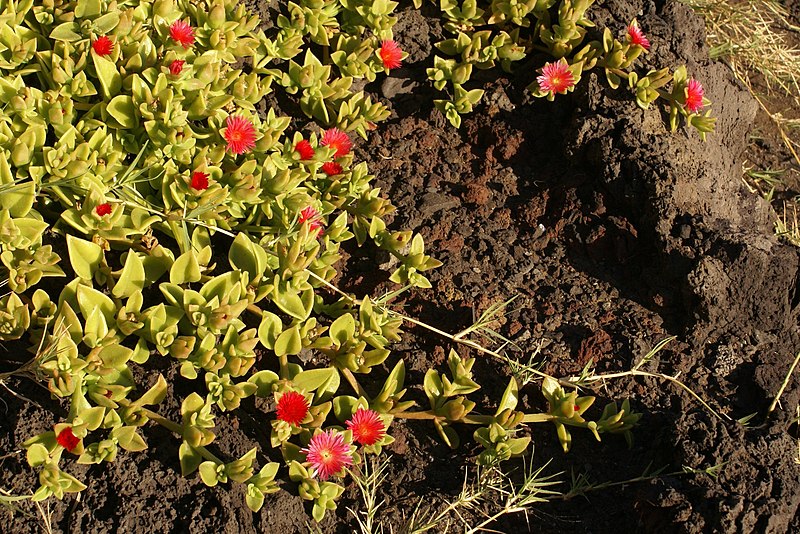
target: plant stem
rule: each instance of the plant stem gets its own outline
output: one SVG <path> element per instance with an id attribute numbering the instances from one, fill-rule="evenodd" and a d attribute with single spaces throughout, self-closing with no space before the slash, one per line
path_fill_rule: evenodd
<path id="1" fill-rule="evenodd" d="M 431 410 L 414 412 L 406 411 L 395 413 L 391 413 L 394 417 L 403 419 L 416 420 L 446 420 L 446 417 L 438 415 Z M 496 417 L 491 415 L 479 414 L 468 414 L 458 420 L 448 421 L 452 423 L 457 423 L 477 425 L 486 425 L 492 423 Z M 548 421 L 553 417 L 546 414 L 526 414 L 524 422 L 541 422 Z M 548 419 L 541 419 L 542 415 L 548 416 Z"/>
<path id="2" fill-rule="evenodd" d="M 285 354 L 278 356 L 280 365 L 279 374 L 280 378 L 285 380 L 289 378 L 288 360 L 288 356 Z"/>
<path id="3" fill-rule="evenodd" d="M 696 393 L 690 388 L 682 382 L 677 379 L 677 375 L 673 376 L 661 373 L 653 373 L 634 369 L 628 371 L 590 376 L 581 381 L 581 385 L 587 383 L 631 376 L 635 376 L 655 378 L 666 380 L 671 382 L 683 389 L 704 406 L 710 412 L 721 421 L 731 421 L 732 419 L 726 414 L 717 412 Z M 574 386 L 579 385 L 575 379 L 568 379 Z"/>
<path id="4" fill-rule="evenodd" d="M 155 422 L 163 427 L 180 436 L 183 436 L 183 430 L 181 426 L 153 411 L 143 407 L 139 408 L 148 419 Z M 198 452 L 204 458 L 217 464 L 224 464 L 225 462 L 220 459 L 203 446 L 193 446 L 192 448 Z"/>
<path id="5" fill-rule="evenodd" d="M 406 322 L 419 326 L 454 342 L 474 349 L 483 353 L 505 361 L 508 358 L 492 350 L 488 349 L 473 341 L 459 337 L 461 333 L 453 335 L 443 331 L 431 325 L 404 315 L 388 308 L 380 307 L 386 312 Z M 306 270 L 311 276 L 333 291 L 347 299 L 356 305 L 360 305 L 361 301 L 352 297 L 309 270 Z M 571 386 L 575 385 L 557 379 L 546 373 L 531 368 L 531 372 L 543 378 L 551 378 L 559 381 L 562 385 Z"/>
<path id="6" fill-rule="evenodd" d="M 523 423 L 536 423 L 549 422 L 553 420 L 554 416 L 544 413 L 536 413 L 534 414 L 525 414 L 523 418 Z"/>

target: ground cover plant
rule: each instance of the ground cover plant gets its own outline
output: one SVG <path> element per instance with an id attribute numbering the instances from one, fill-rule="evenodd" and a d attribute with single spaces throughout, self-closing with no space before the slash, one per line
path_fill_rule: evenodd
<path id="1" fill-rule="evenodd" d="M 135 464 L 150 453 L 214 492 L 223 486 L 258 516 L 262 530 L 289 531 L 314 518 L 314 528 L 335 528 L 336 518 L 374 530 L 381 469 L 371 458 L 402 451 L 410 429 L 429 424 L 439 441 L 483 466 L 474 487 L 465 486 L 457 499 L 429 517 L 411 513 L 395 523 L 412 532 L 439 527 L 489 494 L 507 496 L 499 511 L 472 510 L 474 531 L 558 494 L 540 467 L 508 476 L 508 464 L 551 436 L 563 451 L 604 434 L 622 434 L 630 446 L 643 419 L 624 394 L 607 395 L 602 410 L 585 388 L 624 376 L 683 384 L 676 375 L 644 370 L 666 345 L 666 332 L 641 347 L 628 371 L 596 374 L 596 349 L 581 344 L 580 368 L 545 369 L 513 358 L 509 336 L 536 320 L 516 310 L 503 319 L 500 303 L 479 303 L 478 321 L 447 337 L 454 347 L 431 347 L 428 359 L 390 349 L 403 345 L 403 323 L 426 327 L 425 290 L 454 294 L 453 280 L 437 275 L 438 256 L 418 231 L 390 230 L 390 217 L 411 217 L 416 207 L 397 211 L 375 182 L 408 145 L 409 121 L 382 138 L 381 123 L 397 112 L 363 86 L 401 69 L 411 56 L 394 33 L 398 4 L 314 2 L 267 6 L 265 28 L 244 7 L 231 2 L 76 2 L 62 5 L 4 4 L 5 15 L 17 30 L 5 34 L 2 196 L 5 234 L 2 259 L 9 273 L 2 330 L 10 368 L 3 381 L 31 377 L 64 403 L 50 411 L 54 422 L 19 439 L 39 481 L 29 487 L 34 502 L 91 490 L 102 471 L 80 466 Z M 486 6 L 441 4 L 430 17 L 455 37 L 434 41 L 438 50 L 457 59 L 435 56 L 425 75 L 437 90 L 450 90 L 449 98 L 428 100 L 449 123 L 440 136 L 474 136 L 482 118 L 461 124 L 487 90 L 467 88 L 472 71 L 495 66 L 531 73 L 521 94 L 558 101 L 601 76 L 602 88 L 633 112 L 650 118 L 657 136 L 692 135 L 698 151 L 715 124 L 703 86 L 682 63 L 657 57 L 639 72 L 634 65 L 651 46 L 644 19 L 626 16 L 617 31 L 591 28 L 589 2 L 516 6 L 495 2 Z M 371 272 L 384 294 L 347 283 L 342 259 L 362 254 L 384 256 L 385 276 Z M 276 495 L 294 493 L 309 506 L 286 519 L 272 517 Z M 465 203 L 486 207 L 490 193 L 483 184 L 466 181 Z M 230 434 L 241 422 L 256 431 L 249 447 L 231 446 Z M 699 407 L 719 425 L 736 418 L 700 399 Z M 346 512 L 336 504 L 363 493 L 368 512 Z M 563 495 L 575 496 L 600 487 L 581 475 Z M 225 518 L 203 514 L 185 529 L 206 528 Z M 685 472 L 716 472 L 715 463 L 692 460 Z M 508 350 L 487 348 L 476 334 L 503 340 Z M 489 361 L 510 365 L 511 377 L 498 373 Z M 628 480 L 652 481 L 654 471 L 644 470 Z M 171 459 L 153 450 L 172 440 Z M 554 424 L 555 432 L 529 428 L 534 423 Z M 354 151 L 355 135 L 363 137 L 361 158 Z M 439 459 L 421 461 L 422 469 L 438 468 Z M 551 169 L 543 147 L 531 150 Z M 389 148 L 383 161 L 367 151 Z M 475 157 L 470 148 L 461 146 L 460 159 Z M 516 151 L 505 138 L 496 150 Z M 574 445 L 571 427 L 585 429 Z M 613 446 L 624 454 L 626 443 L 612 438 Z M 210 495 L 195 487 L 186 495 Z M 132 515 L 137 527 L 150 520 Z M 588 136 L 572 131 L 577 144 Z M 416 301 L 416 313 L 401 308 Z"/>

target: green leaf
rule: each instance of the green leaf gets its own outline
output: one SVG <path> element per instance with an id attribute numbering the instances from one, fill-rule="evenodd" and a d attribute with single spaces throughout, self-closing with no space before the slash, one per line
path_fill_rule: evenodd
<path id="1" fill-rule="evenodd" d="M 248 382 L 256 385 L 257 389 L 255 393 L 258 397 L 266 398 L 272 395 L 272 386 L 279 380 L 279 376 L 271 370 L 263 370 L 256 373 L 249 378 Z"/>
<path id="2" fill-rule="evenodd" d="M 209 461 L 204 461 L 199 466 L 199 470 L 200 476 L 202 480 L 207 486 L 212 487 L 216 486 L 218 483 L 217 464 L 213 462 Z"/>
<path id="3" fill-rule="evenodd" d="M 0 195 L 0 208 L 8 210 L 11 217 L 24 217 L 29 213 L 36 198 L 35 189 L 35 185 L 33 181 L 15 185 Z"/>
<path id="4" fill-rule="evenodd" d="M 268 259 L 266 251 L 259 245 L 253 242 L 243 233 L 239 233 L 234 240 L 229 251 L 229 261 L 233 267 L 242 271 L 248 272 L 251 282 L 259 278 L 264 272 L 266 268 Z"/>
<path id="5" fill-rule="evenodd" d="M 503 395 L 497 410 L 496 414 L 500 414 L 504 410 L 508 409 L 512 410 L 516 408 L 518 401 L 518 397 L 519 391 L 517 382 L 514 377 L 511 377 L 508 385 Z"/>
<path id="6" fill-rule="evenodd" d="M 36 467 L 45 463 L 49 458 L 49 454 L 47 449 L 43 444 L 36 443 L 28 448 L 27 453 L 27 460 L 28 464 L 32 467 Z"/>
<path id="7" fill-rule="evenodd" d="M 263 493 L 257 488 L 253 485 L 249 483 L 247 490 L 246 499 L 246 503 L 249 509 L 253 512 L 258 512 L 262 508 L 265 498 Z"/>
<path id="8" fill-rule="evenodd" d="M 113 295 L 119 298 L 128 297 L 135 293 L 143 290 L 145 286 L 145 270 L 142 260 L 135 251 L 130 250 L 127 255 L 123 270 L 112 291 Z"/>
<path id="9" fill-rule="evenodd" d="M 351 396 L 342 395 L 334 398 L 332 402 L 335 416 L 340 422 L 344 422 L 352 417 L 353 412 L 357 409 L 356 406 L 358 405 L 359 399 Z"/>
<path id="10" fill-rule="evenodd" d="M 111 436 L 116 438 L 119 442 L 119 446 L 128 451 L 137 452 L 147 449 L 146 441 L 139 435 L 135 426 L 123 426 L 112 431 Z"/>
<path id="11" fill-rule="evenodd" d="M 76 275 L 82 279 L 87 280 L 91 280 L 94 273 L 98 268 L 104 257 L 104 253 L 102 248 L 94 242 L 84 240 L 68 234 L 66 237 L 69 257 L 71 265 Z"/>
<path id="12" fill-rule="evenodd" d="M 106 110 L 112 118 L 116 120 L 120 128 L 127 129 L 131 129 L 137 127 L 137 116 L 133 100 L 130 96 L 124 95 L 118 95 L 111 99 L 107 106 Z"/>
<path id="13" fill-rule="evenodd" d="M 95 309 L 99 309 L 105 319 L 107 324 L 113 324 L 115 321 L 116 307 L 112 300 L 106 295 L 90 287 L 79 285 L 77 288 L 77 298 L 83 318 L 88 318 Z"/>
<path id="14" fill-rule="evenodd" d="M 324 518 L 326 511 L 325 507 L 315 502 L 312 508 L 312 516 L 316 522 L 321 522 Z"/>
<path id="15" fill-rule="evenodd" d="M 99 356 L 100 359 L 106 368 L 121 370 L 127 363 L 133 355 L 133 350 L 118 344 L 104 346 L 100 351 Z"/>
<path id="16" fill-rule="evenodd" d="M 446 445 L 452 449 L 457 449 L 460 443 L 460 439 L 457 433 L 452 427 L 444 425 L 435 420 L 435 425 L 439 433 Z"/>
<path id="17" fill-rule="evenodd" d="M 432 369 L 429 369 L 426 373 L 423 384 L 425 392 L 433 406 L 435 405 L 437 400 L 440 399 L 443 393 L 443 385 L 439 373 Z"/>
<path id="18" fill-rule="evenodd" d="M 138 399 L 134 402 L 132 404 L 139 407 L 147 405 L 156 405 L 162 402 L 167 393 L 168 388 L 167 383 L 163 376 L 160 374 L 155 384 Z"/>
<path id="19" fill-rule="evenodd" d="M 102 424 L 105 414 L 105 408 L 98 406 L 82 410 L 78 414 L 80 418 L 86 425 L 88 430 L 91 431 L 96 430 Z"/>
<path id="20" fill-rule="evenodd" d="M 299 326 L 297 325 L 286 330 L 279 335 L 275 342 L 274 347 L 275 354 L 280 357 L 286 355 L 297 355 L 302 349 L 302 341 L 299 330 Z"/>
<path id="21" fill-rule="evenodd" d="M 297 388 L 308 392 L 316 390 L 326 385 L 333 377 L 333 375 L 338 375 L 338 370 L 334 367 L 327 368 L 307 370 L 300 373 L 293 378 L 292 382 Z"/>
<path id="22" fill-rule="evenodd" d="M 177 257 L 170 270 L 170 282 L 174 284 L 180 284 L 201 281 L 201 275 L 200 267 L 194 251 L 190 250 Z"/>
<path id="23" fill-rule="evenodd" d="M 90 18 L 100 14 L 102 8 L 100 0 L 78 0 L 75 7 L 75 16 L 78 18 Z"/>
<path id="24" fill-rule="evenodd" d="M 184 477 L 194 472 L 203 460 L 203 458 L 197 450 L 184 440 L 179 449 L 179 457 L 181 468 L 181 472 Z"/>
<path id="25" fill-rule="evenodd" d="M 79 34 L 80 28 L 78 24 L 74 22 L 64 22 L 53 29 L 49 36 L 50 39 L 72 42 L 81 40 L 83 37 Z"/>
<path id="26" fill-rule="evenodd" d="M 108 100 L 118 95 L 122 87 L 122 79 L 115 63 L 103 56 L 93 53 L 92 57 L 101 87 L 104 98 Z"/>
<path id="27" fill-rule="evenodd" d="M 119 23 L 120 15 L 118 11 L 112 11 L 101 16 L 93 20 L 94 31 L 98 34 L 110 34 Z"/>
<path id="28" fill-rule="evenodd" d="M 302 293 L 302 296 L 298 294 L 296 290 L 285 283 L 276 283 L 273 295 L 273 302 L 284 312 L 302 321 L 306 320 L 311 313 L 313 307 L 314 295 L 314 291 L 310 288 Z"/>
<path id="29" fill-rule="evenodd" d="M 512 456 L 518 456 L 523 454 L 527 448 L 531 440 L 531 437 L 523 437 L 521 438 L 514 438 L 510 439 L 507 443 L 511 452 Z"/>
<path id="30" fill-rule="evenodd" d="M 355 330 L 355 321 L 353 317 L 350 313 L 345 313 L 334 321 L 329 328 L 329 336 L 335 341 L 337 346 L 341 347 L 354 338 Z"/>
<path id="31" fill-rule="evenodd" d="M 273 349 L 276 340 L 282 331 L 283 328 L 282 323 L 279 317 L 273 313 L 266 311 L 262 311 L 262 320 L 259 326 L 258 333 L 259 339 L 263 346 L 269 349 Z"/>

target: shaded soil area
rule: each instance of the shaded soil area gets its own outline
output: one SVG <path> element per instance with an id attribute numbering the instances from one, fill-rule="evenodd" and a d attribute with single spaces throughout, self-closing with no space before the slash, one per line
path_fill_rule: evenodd
<path id="1" fill-rule="evenodd" d="M 495 328 L 519 347 L 508 352 L 524 362 L 537 347 L 543 371 L 558 376 L 577 375 L 591 360 L 598 373 L 627 370 L 664 337 L 678 337 L 644 369 L 676 375 L 710 402 L 714 414 L 677 387 L 653 378 L 610 379 L 597 388 L 598 405 L 627 397 L 643 416 L 630 450 L 620 436 L 607 436 L 599 443 L 587 432 L 573 431 L 573 451 L 564 455 L 551 425 L 528 428 L 536 449 L 531 461 L 566 481 L 555 489 L 567 492 L 571 475 L 585 474 L 593 483 L 624 481 L 661 467 L 667 474 L 651 481 L 609 487 L 580 498 L 537 505 L 533 514 L 507 517 L 492 526 L 499 532 L 783 532 L 800 530 L 800 469 L 793 420 L 800 396 L 797 379 L 790 379 L 778 409 L 768 416 L 767 409 L 800 346 L 798 327 L 798 250 L 779 242 L 771 232 L 775 215 L 767 203 L 744 189 L 741 173 L 758 107 L 722 64 L 708 61 L 702 21 L 676 1 L 617 0 L 592 9 L 592 20 L 618 34 L 636 16 L 653 44 L 645 68 L 683 64 L 703 83 L 718 120 L 717 131 L 703 143 L 694 131 L 668 132 L 661 109 L 640 110 L 624 92 L 611 92 L 596 75 L 586 76 L 574 93 L 549 102 L 532 99 L 523 89 L 535 75 L 533 59 L 513 76 L 485 81 L 485 104 L 455 131 L 431 105 L 434 94 L 423 78 L 441 29 L 433 19 L 411 9 L 401 12 L 395 38 L 410 55 L 403 70 L 369 88 L 392 107 L 393 116 L 356 149 L 357 159 L 366 160 L 386 196 L 398 207 L 392 226 L 422 232 L 427 250 L 445 264 L 430 275 L 434 289 L 405 295 L 394 304 L 406 314 L 449 332 L 459 332 L 491 305 L 517 296 Z M 81 498 L 52 503 L 52 525 L 56 532 L 308 532 L 309 508 L 287 481 L 256 515 L 247 510 L 242 485 L 208 488 L 195 476 L 181 478 L 175 436 L 153 425 L 144 432 L 150 449 L 138 454 L 121 453 L 114 463 L 90 467 L 69 465 L 67 470 L 90 485 Z M 468 428 L 458 428 L 464 444 L 453 452 L 440 442 L 432 424 L 396 420 L 389 476 L 381 491 L 381 520 L 397 532 L 418 505 L 436 511 L 461 491 L 466 469 L 479 451 Z M 52 426 L 63 409 L 30 381 L 11 379 L 7 385 L 30 402 L 1 389 L 0 454 L 4 455 L 0 487 L 23 494 L 37 483 L 18 450 L 25 439 Z M 366 389 L 374 391 L 399 357 L 406 361 L 410 397 L 426 406 L 420 383 L 429 367 L 442 370 L 449 348 L 476 358 L 475 379 L 483 388 L 474 396 L 479 408 L 492 409 L 509 381 L 504 363 L 451 344 L 420 328 L 411 328 Z M 248 399 L 236 413 L 218 416 L 216 451 L 236 458 L 255 445 L 261 463 L 281 456 L 269 447 L 269 405 Z M 380 295 L 389 285 L 375 266 L 388 260 L 372 248 L 350 248 L 339 285 L 352 293 Z M 141 376 L 144 382 L 163 372 L 175 389 L 160 408 L 165 416 L 179 419 L 179 399 L 192 389 L 165 360 Z M 349 508 L 361 508 L 356 489 L 349 486 L 338 509 L 318 525 L 323 532 L 352 532 L 357 527 Z M 36 532 L 42 519 L 3 512 L 0 525 L 5 532 Z M 536 382 L 521 389 L 521 404 L 528 412 L 546 408 Z M 722 464 L 717 476 L 678 473 L 684 468 L 704 469 Z M 746 426 L 735 421 L 755 413 Z"/>

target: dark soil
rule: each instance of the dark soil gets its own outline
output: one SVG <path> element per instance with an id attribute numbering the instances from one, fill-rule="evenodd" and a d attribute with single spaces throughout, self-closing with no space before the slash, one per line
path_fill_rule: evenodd
<path id="1" fill-rule="evenodd" d="M 524 359 L 539 345 L 546 372 L 560 376 L 577 374 L 592 359 L 599 373 L 627 370 L 662 338 L 678 336 L 646 369 L 675 374 L 733 421 L 721 421 L 681 390 L 657 379 L 611 379 L 596 391 L 599 404 L 628 397 L 643 416 L 630 450 L 621 437 L 607 436 L 598 444 L 588 432 L 573 431 L 573 451 L 564 455 L 550 425 L 533 426 L 534 463 L 565 480 L 582 472 L 596 483 L 627 480 L 662 466 L 669 473 L 724 464 L 717 478 L 695 474 L 669 475 L 647 482 L 615 486 L 576 499 L 537 505 L 533 515 L 508 517 L 492 527 L 499 532 L 787 532 L 800 530 L 800 469 L 792 423 L 800 397 L 797 379 L 791 379 L 776 412 L 765 414 L 798 349 L 798 251 L 774 238 L 770 205 L 745 189 L 741 177 L 742 161 L 753 154 L 749 136 L 758 108 L 724 65 L 707 60 L 703 22 L 683 5 L 673 1 L 615 0 L 592 9 L 592 20 L 618 33 L 636 16 L 654 44 L 645 67 L 685 65 L 704 85 L 718 119 L 717 130 L 703 143 L 694 131 L 668 132 L 660 109 L 639 110 L 625 92 L 611 92 L 594 74 L 584 79 L 575 92 L 552 103 L 532 99 L 522 90 L 535 74 L 530 65 L 515 76 L 485 82 L 486 103 L 456 131 L 433 109 L 424 71 L 441 30 L 434 21 L 410 9 L 402 12 L 395 36 L 410 58 L 396 76 L 371 88 L 392 106 L 393 116 L 357 148 L 357 158 L 367 160 L 383 191 L 398 207 L 392 226 L 422 232 L 428 250 L 445 264 L 430 276 L 434 287 L 396 303 L 408 314 L 451 333 L 461 330 L 490 305 L 517 296 L 499 331 L 525 350 L 515 354 Z M 56 532 L 306 532 L 310 511 L 288 482 L 255 515 L 246 508 L 241 484 L 207 489 L 197 476 L 180 477 L 176 438 L 161 428 L 147 427 L 148 451 L 120 455 L 113 464 L 90 467 L 70 465 L 68 470 L 90 485 L 80 498 L 52 503 L 52 525 Z M 419 503 L 434 510 L 461 490 L 465 468 L 478 451 L 462 428 L 463 446 L 454 452 L 442 445 L 430 424 L 398 421 L 393 424 L 392 468 L 382 493 L 381 520 L 396 530 Z M 7 384 L 31 403 L 1 390 L 5 416 L 0 422 L 0 453 L 5 454 L 0 487 L 24 494 L 37 483 L 19 451 L 23 440 L 52 426 L 60 408 L 30 381 L 12 380 Z M 230 458 L 258 446 L 261 462 L 280 457 L 269 446 L 268 406 L 246 401 L 235 417 L 218 417 L 216 446 Z M 450 344 L 421 329 L 411 328 L 387 362 L 384 373 L 401 357 L 407 362 L 407 384 L 420 384 L 427 368 L 442 368 Z M 350 250 L 340 285 L 352 292 L 378 294 L 388 285 L 374 271 L 384 257 L 367 247 Z M 508 380 L 503 364 L 456 346 L 461 356 L 475 356 L 479 407 L 496 404 Z M 346 507 L 359 508 L 357 491 L 349 487 L 338 509 L 319 525 L 323 532 L 351 532 L 357 527 Z M 25 533 L 40 530 L 40 519 L 9 513 L 2 517 L 2 531 Z M 537 384 L 529 384 L 520 395 L 526 410 L 543 408 Z M 170 395 L 161 410 L 175 419 L 180 411 L 177 397 Z M 734 420 L 756 413 L 746 428 Z M 416 385 L 409 394 L 421 402 L 422 390 Z"/>

